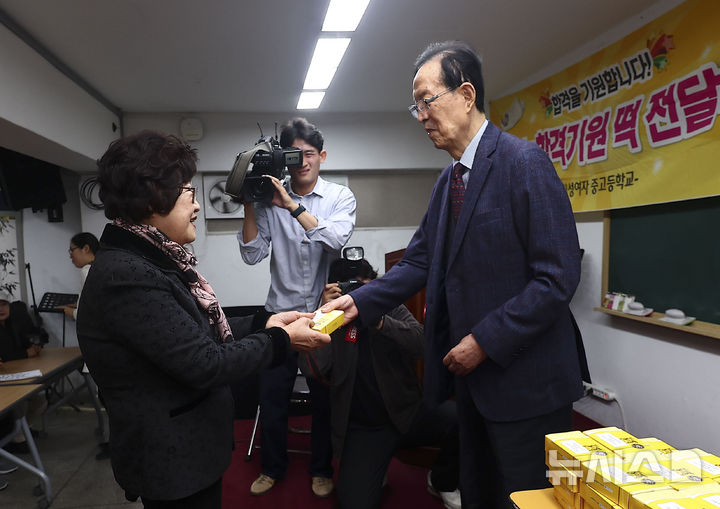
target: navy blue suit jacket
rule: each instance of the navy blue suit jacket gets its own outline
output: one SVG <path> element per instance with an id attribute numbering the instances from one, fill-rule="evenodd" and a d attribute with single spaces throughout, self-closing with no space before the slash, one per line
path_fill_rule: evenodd
<path id="1" fill-rule="evenodd" d="M 581 396 L 582 388 L 575 336 L 568 305 L 579 282 L 580 254 L 574 218 L 567 194 L 548 157 L 535 143 L 522 140 L 489 124 L 479 143 L 470 173 L 462 209 L 452 239 L 449 201 L 451 165 L 444 170 L 436 183 L 425 216 L 407 248 L 404 258 L 382 277 L 351 293 L 363 323 L 374 323 L 380 315 L 426 286 L 426 348 L 424 392 L 431 405 L 441 402 L 453 393 L 453 375 L 442 363 L 443 356 L 467 334 L 472 333 L 489 357 L 467 376 L 474 403 L 484 417 L 495 421 L 514 421 L 541 415 L 567 405 Z"/>

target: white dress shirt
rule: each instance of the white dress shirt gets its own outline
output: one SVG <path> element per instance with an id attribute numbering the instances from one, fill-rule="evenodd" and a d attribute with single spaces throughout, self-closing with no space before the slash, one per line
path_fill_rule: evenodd
<path id="1" fill-rule="evenodd" d="M 271 283 L 265 306 L 268 311 L 275 313 L 293 310 L 311 313 L 318 308 L 323 289 L 326 283 L 330 264 L 339 257 L 340 251 L 350 237 L 354 229 L 356 204 L 354 194 L 346 187 L 319 178 L 312 192 L 300 197 L 292 191 L 289 180 L 284 184 L 291 198 L 316 218 L 319 225 L 306 231 L 297 219 L 292 217 L 289 211 L 269 204 L 256 203 L 255 207 L 258 235 L 247 243 L 243 242 L 241 230 L 237 235 L 241 254 L 244 261 L 252 266 L 268 256 L 272 242 L 270 265 Z"/>

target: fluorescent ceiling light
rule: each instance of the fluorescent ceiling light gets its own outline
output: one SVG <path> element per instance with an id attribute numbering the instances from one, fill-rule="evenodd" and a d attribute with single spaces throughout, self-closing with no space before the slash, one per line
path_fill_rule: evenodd
<path id="1" fill-rule="evenodd" d="M 324 97 L 325 93 L 324 91 L 303 91 L 300 96 L 299 100 L 297 104 L 297 109 L 317 109 L 320 105 Z"/>
<path id="2" fill-rule="evenodd" d="M 331 0 L 323 25 L 322 31 L 355 31 L 367 7 L 369 0 Z"/>
<path id="3" fill-rule="evenodd" d="M 323 90 L 328 88 L 351 39 L 349 38 L 319 38 L 308 70 L 303 88 L 305 90 Z"/>

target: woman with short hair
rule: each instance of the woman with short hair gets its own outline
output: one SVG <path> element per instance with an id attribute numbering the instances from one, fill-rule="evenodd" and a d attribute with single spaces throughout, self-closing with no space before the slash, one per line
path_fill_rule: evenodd
<path id="1" fill-rule="evenodd" d="M 100 196 L 111 224 L 107 225 L 83 290 L 78 313 L 78 338 L 87 366 L 103 394 L 110 421 L 111 460 L 115 476 L 129 500 L 141 498 L 145 508 L 221 508 L 221 476 L 230 463 L 233 440 L 233 401 L 229 381 L 284 362 L 287 348 L 306 351 L 330 341 L 329 336 L 311 329 L 311 314 L 292 312 L 271 315 L 263 311 L 252 317 L 226 319 L 210 284 L 195 270 L 196 258 L 183 245 L 195 241 L 195 222 L 199 208 L 191 181 L 196 172 L 196 151 L 176 137 L 148 130 L 114 141 L 98 163 Z"/>

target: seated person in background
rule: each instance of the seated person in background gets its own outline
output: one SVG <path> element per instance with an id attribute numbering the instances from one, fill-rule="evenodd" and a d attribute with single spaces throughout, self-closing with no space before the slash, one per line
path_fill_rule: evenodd
<path id="1" fill-rule="evenodd" d="M 47 343 L 48 335 L 44 329 L 36 326 L 31 317 L 24 302 L 20 301 L 10 302 L 12 297 L 7 292 L 0 292 L 0 362 L 36 357 L 40 354 L 42 344 Z M 25 453 L 30 451 L 21 432 L 9 443 L 4 446 L 5 450 L 12 453 Z M 44 402 L 39 399 L 33 405 L 32 414 L 37 413 Z M 27 406 L 22 412 L 27 414 Z"/>
<path id="2" fill-rule="evenodd" d="M 10 302 L 12 297 L 4 292 L 0 292 L 0 361 L 8 361 L 26 358 L 35 357 L 40 354 L 41 344 L 47 343 L 48 335 L 42 328 L 36 326 L 28 312 L 27 307 L 23 301 Z"/>
<path id="3" fill-rule="evenodd" d="M 306 375 L 313 376 L 330 384 L 333 451 L 339 460 L 339 471 L 337 491 L 341 509 L 378 507 L 385 474 L 393 455 L 398 450 L 420 446 L 439 445 L 441 450 L 428 477 L 428 491 L 442 498 L 446 508 L 460 509 L 460 494 L 458 490 L 458 442 L 456 409 L 454 401 L 447 401 L 435 409 L 427 408 L 423 400 L 413 361 L 423 358 L 423 329 L 406 307 L 401 305 L 382 317 L 376 326 L 358 330 L 352 323 L 333 332 L 331 344 L 308 354 L 301 354 L 300 367 Z M 342 282 L 355 280 L 359 286 L 375 278 L 377 274 L 366 259 L 355 261 L 340 259 L 331 264 L 328 280 Z M 323 304 L 343 294 L 339 284 L 334 282 L 326 285 L 323 295 Z"/>
<path id="4" fill-rule="evenodd" d="M 68 251 L 72 262 L 77 268 L 81 269 L 81 285 L 80 293 L 81 293 L 91 265 L 95 258 L 95 255 L 99 247 L 99 241 L 92 233 L 86 232 L 81 232 L 72 237 Z M 77 304 L 71 305 L 58 306 L 58 308 L 63 310 L 66 316 L 70 318 L 77 319 Z"/>

